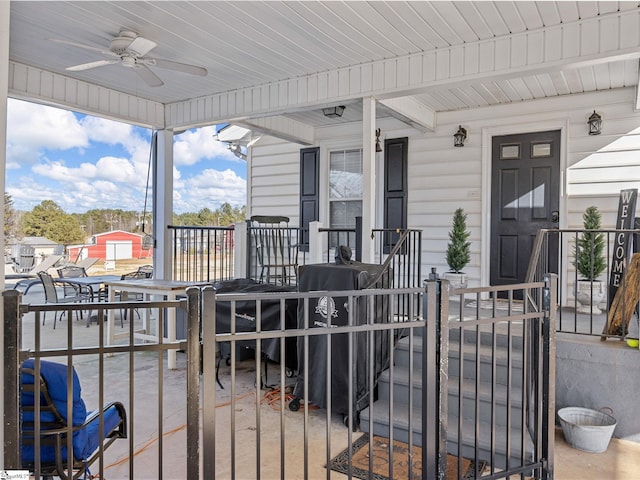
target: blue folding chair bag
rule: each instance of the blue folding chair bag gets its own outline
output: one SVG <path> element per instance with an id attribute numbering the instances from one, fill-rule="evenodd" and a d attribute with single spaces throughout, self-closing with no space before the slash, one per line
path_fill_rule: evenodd
<path id="1" fill-rule="evenodd" d="M 66 365 L 47 361 L 40 361 L 40 373 L 47 385 L 47 389 L 50 397 L 61 417 L 67 424 L 67 377 L 68 371 Z M 95 420 L 89 423 L 85 428 L 75 431 L 73 435 L 73 448 L 74 458 L 78 460 L 85 460 L 97 449 L 102 440 L 99 435 L 99 417 L 96 416 Z M 72 425 L 75 427 L 83 425 L 87 417 L 87 410 L 84 402 L 81 397 L 81 385 L 74 367 L 72 373 Z M 120 414 L 114 406 L 104 410 L 104 432 L 111 432 L 120 421 Z M 30 464 L 34 462 L 34 447 L 23 442 L 21 448 L 21 456 L 23 463 Z M 41 463 L 55 462 L 55 447 L 41 445 Z M 54 413 L 49 411 L 41 411 L 40 415 L 42 430 L 46 430 L 47 422 L 55 423 L 57 419 Z M 34 393 L 23 390 L 21 404 L 25 406 L 34 406 Z M 33 385 L 34 377 L 29 373 L 22 371 L 21 376 L 22 385 Z M 23 411 L 23 424 L 34 422 L 33 411 Z M 29 359 L 22 364 L 22 368 L 34 369 L 35 365 L 34 359 Z M 62 458 L 65 462 L 67 458 L 66 446 L 62 446 Z"/>
<path id="2" fill-rule="evenodd" d="M 50 397 L 63 420 L 68 423 L 67 412 L 67 366 L 52 362 L 40 361 L 40 373 L 46 382 Z M 72 426 L 81 426 L 88 415 L 85 404 L 81 397 L 81 389 L 79 379 L 74 367 L 72 374 L 72 393 L 73 397 Z M 73 437 L 74 456 L 79 459 L 83 459 L 92 452 L 86 452 L 87 438 L 86 429 L 75 431 Z M 55 461 L 55 447 L 41 446 L 41 462 L 46 463 Z M 34 449 L 32 445 L 27 445 L 23 442 L 21 455 L 24 463 L 34 463 Z M 22 390 L 22 406 L 34 406 L 34 393 Z M 48 422 L 54 423 L 57 417 L 51 412 L 41 411 L 41 424 Z M 30 374 L 23 371 L 21 375 L 21 382 L 25 385 L 34 383 L 34 377 Z M 35 359 L 29 359 L 22 363 L 22 368 L 35 369 Z M 33 412 L 24 411 L 24 423 L 33 422 Z M 63 447 L 63 459 L 67 459 L 66 447 Z"/>
<path id="3" fill-rule="evenodd" d="M 94 412 L 88 413 L 81 395 L 80 381 L 74 368 L 69 369 L 67 365 L 43 360 L 39 361 L 39 379 L 35 371 L 36 361 L 30 358 L 21 365 L 21 387 L 20 391 L 21 411 L 21 463 L 24 468 L 35 469 L 38 453 L 35 449 L 35 428 L 39 425 L 39 474 L 45 477 L 58 477 L 62 480 L 76 480 L 89 473 L 89 468 L 116 439 L 127 438 L 126 410 L 122 402 L 110 401 Z M 72 433 L 73 458 L 67 458 L 68 433 Z M 71 418 L 68 422 L 67 403 L 71 404 Z M 35 392 L 39 387 L 40 399 L 35 399 Z M 102 437 L 100 433 L 101 418 L 104 426 Z M 35 419 L 35 412 L 38 405 L 39 417 Z M 66 396 L 68 388 L 70 396 Z"/>

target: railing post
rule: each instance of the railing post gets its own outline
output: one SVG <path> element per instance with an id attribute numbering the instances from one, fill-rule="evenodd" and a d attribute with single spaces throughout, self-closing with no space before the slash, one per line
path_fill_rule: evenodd
<path id="1" fill-rule="evenodd" d="M 20 348 L 19 349 L 21 321 L 20 314 L 21 294 L 15 290 L 7 290 L 3 292 L 4 314 L 4 406 L 4 460 L 3 469 L 21 469 L 20 452 L 20 446 L 19 384 Z"/>
<path id="2" fill-rule="evenodd" d="M 556 369 L 555 324 L 558 303 L 557 292 L 558 275 L 554 274 L 545 274 L 544 278 L 543 303 L 544 312 L 543 325 L 543 383 L 542 412 L 543 418 L 542 453 L 544 463 L 542 476 L 543 480 L 553 480 L 554 461 L 555 417 L 555 391 Z"/>
<path id="3" fill-rule="evenodd" d="M 425 303 L 424 307 L 425 329 L 423 334 L 422 377 L 422 383 L 426 388 L 426 393 L 422 397 L 422 423 L 421 427 L 422 435 L 422 478 L 444 480 L 446 476 L 447 440 L 447 421 L 448 409 L 447 404 L 448 386 L 447 382 L 448 372 L 448 306 L 449 282 L 439 280 L 426 282 Z"/>
<path id="4" fill-rule="evenodd" d="M 200 289 L 196 287 L 191 287 L 186 290 L 187 296 L 187 420 L 187 480 L 195 480 L 199 479 L 200 459 L 200 443 L 199 439 L 200 413 L 200 387 L 201 353 L 200 342 L 201 298 Z"/>
<path id="5" fill-rule="evenodd" d="M 356 256 L 355 260 L 361 263 L 362 259 L 363 239 L 363 234 L 362 230 L 363 226 L 362 217 L 356 215 L 355 220 L 355 224 L 356 246 Z"/>
<path id="6" fill-rule="evenodd" d="M 215 421 L 216 413 L 216 362 L 212 360 L 217 358 L 216 327 L 216 314 L 215 291 L 213 287 L 207 286 L 202 289 L 201 295 L 202 333 L 202 357 L 209 360 L 202 363 L 203 393 L 202 406 L 203 410 L 202 429 L 202 452 L 206 452 L 202 459 L 203 473 L 202 479 L 216 479 L 216 454 L 215 443 L 216 425 Z"/>

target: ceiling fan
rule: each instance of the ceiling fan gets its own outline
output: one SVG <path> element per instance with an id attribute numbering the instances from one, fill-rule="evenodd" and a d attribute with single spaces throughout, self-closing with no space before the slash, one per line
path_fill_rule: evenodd
<path id="1" fill-rule="evenodd" d="M 99 52 L 107 56 L 115 58 L 94 61 L 65 68 L 69 71 L 81 71 L 103 66 L 120 63 L 122 66 L 133 69 L 143 81 L 152 87 L 162 86 L 164 83 L 148 66 L 172 70 L 193 75 L 206 76 L 208 72 L 202 67 L 146 56 L 158 44 L 143 37 L 132 31 L 124 30 L 111 40 L 108 50 L 74 42 L 58 39 L 51 39 L 52 41 Z"/>

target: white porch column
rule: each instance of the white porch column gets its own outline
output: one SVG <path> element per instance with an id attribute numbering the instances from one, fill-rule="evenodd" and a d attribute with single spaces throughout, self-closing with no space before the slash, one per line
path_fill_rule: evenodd
<path id="1" fill-rule="evenodd" d="M 363 185 L 362 240 L 362 262 L 367 263 L 372 263 L 374 259 L 374 242 L 371 238 L 371 231 L 375 227 L 376 199 L 376 170 L 375 151 L 374 144 L 375 140 L 376 116 L 376 100 L 372 97 L 366 97 L 362 99 L 363 105 L 363 131 L 362 135 L 363 153 Z"/>
<path id="2" fill-rule="evenodd" d="M 8 82 L 9 52 L 10 2 L 4 1 L 0 3 L 0 184 L 4 193 L 5 191 L 6 157 L 6 142 Z M 4 353 L 4 310 L 0 307 L 0 344 Z M 5 386 L 4 369 L 4 356 L 0 356 L 0 384 Z M 0 418 L 4 418 L 4 390 L 3 388 L 0 401 Z M 4 291 L 5 287 L 5 279 L 4 272 L 0 278 L 0 291 Z M 0 430 L 0 444 L 5 445 L 4 428 Z M 4 251 L 4 235 L 0 237 L 0 251 Z M 3 232 L 4 230 L 4 200 L 1 207 Z M 0 455 L 0 469 L 4 469 L 4 455 Z"/>
<path id="3" fill-rule="evenodd" d="M 311 264 L 323 263 L 323 253 L 326 249 L 326 235 L 321 236 L 319 230 L 322 226 L 322 222 L 314 221 L 309 223 L 309 259 L 308 263 Z"/>
<path id="4" fill-rule="evenodd" d="M 166 226 L 172 223 L 173 183 L 173 132 L 168 130 L 158 130 L 157 135 L 157 140 L 154 158 L 153 173 L 153 236 L 155 240 L 154 245 L 154 277 L 160 279 L 171 279 L 172 275 L 171 267 L 171 236 Z"/>
<path id="5" fill-rule="evenodd" d="M 234 278 L 247 278 L 247 259 L 249 258 L 250 252 L 248 252 L 247 237 L 247 224 L 243 221 L 239 221 L 235 223 L 234 232 Z"/>

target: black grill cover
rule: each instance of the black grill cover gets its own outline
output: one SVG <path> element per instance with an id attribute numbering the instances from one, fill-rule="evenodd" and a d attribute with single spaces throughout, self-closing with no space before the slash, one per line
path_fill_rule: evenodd
<path id="1" fill-rule="evenodd" d="M 258 283 L 250 279 L 238 279 L 218 282 L 213 284 L 217 294 L 228 293 L 283 292 L 296 291 L 296 286 L 280 286 Z M 236 332 L 256 332 L 256 301 L 236 301 Z M 261 301 L 261 331 L 281 329 L 280 312 L 280 303 L 278 299 Z M 231 329 L 231 302 L 216 300 L 216 333 L 229 333 Z M 262 340 L 261 349 L 263 354 L 269 359 L 276 362 L 280 362 L 280 340 L 275 338 Z M 295 337 L 285 338 L 285 367 L 295 370 L 297 366 L 296 343 Z M 287 299 L 285 303 L 285 329 L 295 329 L 297 325 L 296 317 L 297 299 Z M 238 341 L 236 345 L 255 350 L 255 340 Z"/>
<path id="2" fill-rule="evenodd" d="M 298 288 L 300 292 L 319 291 L 336 291 L 359 290 L 369 286 L 371 280 L 382 271 L 382 265 L 353 262 L 341 265 L 329 264 L 308 265 L 299 267 Z M 331 334 L 331 399 L 332 411 L 345 415 L 349 415 L 349 375 L 348 371 L 349 353 L 349 334 Z M 309 336 L 308 369 L 308 402 L 322 408 L 327 407 L 327 336 Z M 332 297 L 322 296 L 318 299 L 309 299 L 309 328 L 316 328 L 328 326 L 344 326 L 348 324 L 347 297 Z M 354 362 L 353 383 L 353 404 L 357 413 L 367 406 L 369 389 L 367 372 L 368 360 L 368 338 L 366 333 L 354 334 L 353 355 Z M 373 308 L 369 307 L 367 297 L 361 297 L 352 301 L 354 306 L 353 325 L 367 324 L 369 316 L 373 315 L 375 323 L 388 322 L 386 297 L 376 297 Z M 374 336 L 375 348 L 375 372 L 374 377 L 376 384 L 380 373 L 387 366 L 389 357 L 388 332 L 375 332 Z M 297 398 L 304 398 L 304 338 L 298 337 L 298 376 L 293 394 Z M 304 305 L 300 301 L 298 309 L 298 328 L 304 328 Z M 374 287 L 378 288 L 388 287 L 388 271 Z"/>

